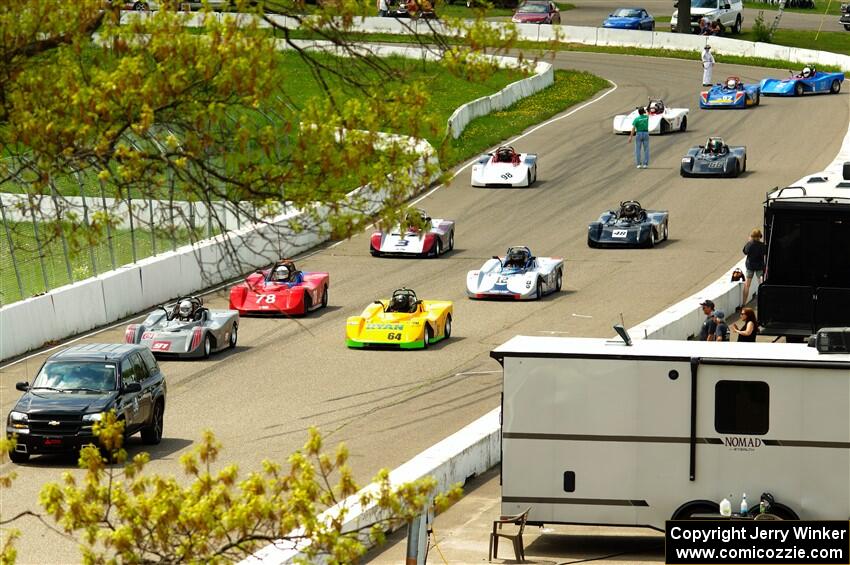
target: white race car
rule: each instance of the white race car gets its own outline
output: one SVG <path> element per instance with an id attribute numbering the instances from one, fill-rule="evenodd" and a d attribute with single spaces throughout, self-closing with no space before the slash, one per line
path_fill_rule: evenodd
<path id="1" fill-rule="evenodd" d="M 537 154 L 517 153 L 512 146 L 501 146 L 491 153 L 481 155 L 476 163 L 472 166 L 471 183 L 473 187 L 529 187 L 537 180 Z"/>
<path id="2" fill-rule="evenodd" d="M 436 257 L 453 250 L 455 225 L 454 220 L 433 219 L 422 209 L 412 209 L 407 213 L 419 215 L 425 229 L 421 231 L 411 227 L 402 231 L 400 224 L 387 231 L 382 230 L 374 232 L 370 239 L 370 253 L 374 256 L 405 256 Z"/>
<path id="3" fill-rule="evenodd" d="M 649 134 L 664 134 L 673 131 L 685 132 L 687 128 L 687 116 L 690 110 L 686 108 L 668 108 L 661 99 L 650 99 L 645 109 L 649 118 Z M 628 115 L 616 115 L 613 122 L 613 131 L 617 134 L 627 134 L 631 131 L 633 121 L 639 114 L 637 108 Z"/>
<path id="4" fill-rule="evenodd" d="M 510 298 L 520 300 L 539 299 L 547 294 L 561 291 L 563 279 L 563 258 L 534 257 L 528 247 L 519 246 L 509 248 L 504 259 L 496 256 L 486 262 L 479 270 L 469 271 L 467 277 L 467 295 L 472 298 Z"/>

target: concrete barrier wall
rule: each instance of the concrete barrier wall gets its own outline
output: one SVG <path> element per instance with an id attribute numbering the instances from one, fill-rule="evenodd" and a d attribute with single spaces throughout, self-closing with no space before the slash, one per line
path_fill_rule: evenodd
<path id="1" fill-rule="evenodd" d="M 426 450 L 391 472 L 389 477 L 391 485 L 397 486 L 426 477 L 433 477 L 436 481 L 436 492 L 444 492 L 457 483 L 463 483 L 466 479 L 482 473 L 498 463 L 501 457 L 500 408 L 496 408 L 471 424 Z M 362 507 L 360 503 L 361 492 L 376 492 L 378 486 L 373 483 L 321 515 L 320 519 L 328 521 L 337 516 L 341 508 L 347 508 L 343 524 L 343 531 L 349 532 L 378 522 L 386 517 L 376 505 Z M 276 565 L 290 563 L 303 556 L 299 550 L 300 545 L 285 544 L 281 542 L 266 547 L 242 561 L 242 565 Z"/>

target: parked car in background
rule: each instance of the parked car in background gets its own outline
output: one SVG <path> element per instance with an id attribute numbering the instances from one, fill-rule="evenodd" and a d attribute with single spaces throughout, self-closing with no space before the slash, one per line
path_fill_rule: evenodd
<path id="1" fill-rule="evenodd" d="M 841 16 L 839 21 L 843 25 L 845 30 L 850 31 L 850 4 L 846 3 L 841 5 Z"/>
<path id="2" fill-rule="evenodd" d="M 559 10 L 557 6 L 554 2 L 542 0 L 527 0 L 518 7 L 512 18 L 512 22 L 517 23 L 552 24 L 561 24 L 561 18 Z"/>
<path id="3" fill-rule="evenodd" d="M 644 8 L 618 8 L 611 13 L 603 22 L 602 27 L 607 28 L 623 29 L 644 30 L 654 31 L 655 25 L 655 19 Z"/>
<path id="4" fill-rule="evenodd" d="M 16 448 L 8 454 L 13 462 L 24 463 L 34 454 L 43 454 L 73 452 L 97 441 L 93 433 L 93 425 L 102 419 L 105 413 L 112 411 L 125 423 L 125 438 L 140 431 L 143 442 L 157 445 L 162 439 L 166 393 L 166 380 L 151 352 L 145 346 L 126 344 L 88 344 L 70 347 L 50 356 L 39 371 L 33 382 L 18 382 L 15 388 L 24 393 L 7 416 L 6 437 L 16 437 Z"/>
<path id="5" fill-rule="evenodd" d="M 695 33 L 699 31 L 699 21 L 704 18 L 711 22 L 718 21 L 723 28 L 737 35 L 741 32 L 743 21 L 743 5 L 742 0 L 691 0 L 691 30 Z M 678 26 L 678 14 L 676 10 L 671 17 L 671 31 L 676 31 Z M 678 2 L 674 2 L 674 6 L 678 6 Z"/>

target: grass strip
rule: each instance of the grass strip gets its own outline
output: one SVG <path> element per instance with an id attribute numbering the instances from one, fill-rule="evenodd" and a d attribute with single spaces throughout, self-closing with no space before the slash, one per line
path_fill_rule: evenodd
<path id="1" fill-rule="evenodd" d="M 610 87 L 610 82 L 587 72 L 556 70 L 554 74 L 554 84 L 548 88 L 521 100 L 507 108 L 476 119 L 469 124 L 460 137 L 447 143 L 441 161 L 445 169 L 477 155 L 509 138 L 513 137 L 532 126 L 540 123 L 572 106 L 590 99 L 601 90 Z"/>

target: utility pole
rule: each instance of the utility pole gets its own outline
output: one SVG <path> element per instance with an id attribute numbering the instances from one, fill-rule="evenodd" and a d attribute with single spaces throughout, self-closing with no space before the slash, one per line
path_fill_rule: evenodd
<path id="1" fill-rule="evenodd" d="M 677 17 L 678 22 L 677 27 L 677 33 L 692 33 L 691 28 L 691 0 L 677 0 L 673 6 L 678 8 Z"/>

